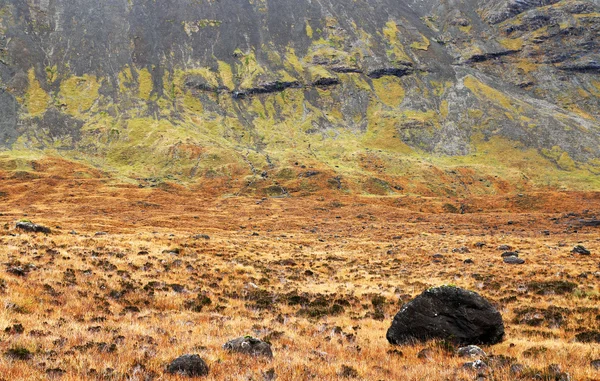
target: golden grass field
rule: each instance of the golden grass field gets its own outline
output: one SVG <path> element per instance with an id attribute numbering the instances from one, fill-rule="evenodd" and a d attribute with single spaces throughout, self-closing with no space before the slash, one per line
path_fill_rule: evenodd
<path id="1" fill-rule="evenodd" d="M 210 366 L 209 380 L 266 380 L 274 373 L 278 380 L 338 380 L 353 376 L 341 368 L 351 366 L 362 380 L 476 380 L 478 373 L 460 368 L 469 359 L 459 358 L 448 346 L 438 342 L 392 347 L 384 335 L 399 307 L 431 286 L 450 284 L 476 291 L 496 305 L 505 320 L 506 336 L 504 343 L 482 348 L 489 354 L 509 356 L 526 368 L 520 379 L 556 379 L 543 370 L 556 363 L 575 380 L 600 380 L 600 372 L 589 364 L 600 357 L 600 344 L 575 341 L 577 333 L 600 330 L 600 227 L 581 227 L 578 220 L 600 216 L 600 193 L 543 191 L 462 199 L 428 198 L 417 196 L 371 197 L 324 191 L 303 198 L 221 197 L 206 191 L 169 184 L 153 189 L 124 184 L 98 175 L 82 176 L 82 168 L 66 167 L 32 173 L 0 171 L 0 380 L 172 380 L 185 378 L 166 374 L 165 365 L 182 354 L 199 354 Z M 226 341 L 248 334 L 271 342 L 275 359 L 268 361 L 225 352 L 221 347 Z M 16 231 L 15 223 L 23 218 L 52 228 L 50 235 Z M 526 261 L 525 265 L 504 265 L 498 245 L 511 245 Z M 504 366 L 488 369 L 485 380 L 519 380 Z M 457 205 L 467 203 L 466 214 L 450 213 L 447 204 Z M 593 253 L 585 257 L 570 252 L 579 243 Z M 432 348 L 431 358 L 417 358 L 423 348 Z M 555 285 L 567 285 L 567 292 Z"/>

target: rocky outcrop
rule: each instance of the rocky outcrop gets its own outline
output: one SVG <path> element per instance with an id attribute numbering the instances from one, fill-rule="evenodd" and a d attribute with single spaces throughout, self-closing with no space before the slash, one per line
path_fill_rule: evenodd
<path id="1" fill-rule="evenodd" d="M 500 313 L 486 300 L 476 293 L 455 287 L 443 286 L 427 290 L 404 306 L 394 318 L 391 327 L 387 330 L 386 338 L 392 344 L 399 344 L 436 339 L 447 340 L 461 345 L 494 344 L 501 342 L 504 336 L 504 325 Z"/>

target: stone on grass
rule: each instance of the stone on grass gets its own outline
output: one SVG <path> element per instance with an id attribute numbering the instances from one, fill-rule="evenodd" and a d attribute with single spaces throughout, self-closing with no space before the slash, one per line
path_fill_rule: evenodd
<path id="1" fill-rule="evenodd" d="M 46 227 L 41 225 L 35 224 L 29 221 L 21 221 L 16 223 L 16 228 L 22 230 L 29 232 L 40 233 L 50 234 L 51 230 L 50 229 Z"/>
<path id="2" fill-rule="evenodd" d="M 233 352 L 241 353 L 246 354 L 253 356 L 263 356 L 268 358 L 272 358 L 273 354 L 271 349 L 271 345 L 256 338 L 249 336 L 245 336 L 229 341 L 223 345 L 223 349 Z"/>
<path id="3" fill-rule="evenodd" d="M 168 366 L 166 371 L 170 374 L 176 374 L 191 377 L 205 376 L 209 374 L 209 369 L 207 365 L 198 355 L 194 354 L 194 355 L 187 354 L 182 356 L 181 356 L 174 360 Z"/>
<path id="4" fill-rule="evenodd" d="M 506 257 L 503 259 L 504 263 L 508 264 L 517 265 L 524 264 L 525 262 L 525 260 L 521 258 L 513 256 L 508 256 L 510 257 Z"/>
<path id="5" fill-rule="evenodd" d="M 480 348 L 477 346 L 473 345 L 469 345 L 469 346 L 459 348 L 457 352 L 458 356 L 462 357 L 479 358 L 486 357 L 486 353 Z"/>
<path id="6" fill-rule="evenodd" d="M 578 254 L 581 255 L 591 255 L 591 252 L 583 246 L 582 245 L 578 245 L 573 248 L 572 253 Z"/>
<path id="7" fill-rule="evenodd" d="M 395 316 L 386 336 L 387 340 L 392 344 L 401 344 L 426 341 L 432 339 L 443 339 L 458 345 L 495 344 L 501 342 L 504 336 L 504 326 L 501 314 L 485 299 L 476 293 L 452 286 L 443 286 L 427 290 L 405 305 Z"/>

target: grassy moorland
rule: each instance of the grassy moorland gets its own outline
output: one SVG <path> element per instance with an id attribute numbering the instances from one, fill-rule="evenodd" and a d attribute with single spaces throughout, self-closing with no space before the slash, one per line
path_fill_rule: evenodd
<path id="1" fill-rule="evenodd" d="M 556 363 L 575 380 L 599 380 L 600 374 L 589 362 L 600 357 L 599 343 L 587 343 L 600 329 L 600 228 L 581 225 L 581 221 L 598 217 L 600 194 L 591 192 L 542 191 L 456 199 L 409 195 L 360 197 L 330 190 L 316 191 L 312 196 L 280 198 L 217 196 L 208 190 L 165 183 L 151 189 L 119 183 L 92 170 L 75 166 L 47 167 L 42 163 L 33 172 L 0 171 L 0 378 L 5 380 L 82 379 L 177 380 L 164 372 L 167 363 L 185 353 L 198 353 L 210 366 L 209 380 L 269 380 L 274 373 L 278 380 L 331 380 L 353 378 L 368 380 L 474 380 L 478 373 L 460 368 L 467 359 L 459 358 L 447 344 L 436 342 L 392 348 L 384 335 L 400 305 L 432 286 L 451 284 L 473 290 L 488 298 L 502 313 L 506 327 L 506 341 L 483 349 L 489 354 L 507 356 L 506 366 L 495 365 L 486 371 L 487 380 L 555 379 L 546 369 Z M 275 356 L 271 362 L 228 353 L 220 348 L 227 340 L 248 334 L 271 342 Z M 51 235 L 27 233 L 15 229 L 15 222 L 25 219 L 50 227 Z M 503 264 L 499 245 L 510 245 L 527 262 L 523 265 Z M 570 253 L 576 244 L 591 250 L 589 257 Z M 524 364 L 521 375 L 510 374 L 510 363 Z M 425 347 L 432 350 L 429 356 L 418 356 Z"/>

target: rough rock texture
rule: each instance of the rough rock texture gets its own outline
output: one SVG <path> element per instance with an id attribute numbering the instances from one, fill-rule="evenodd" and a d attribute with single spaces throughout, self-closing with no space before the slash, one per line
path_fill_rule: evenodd
<path id="1" fill-rule="evenodd" d="M 246 354 L 253 356 L 262 356 L 272 358 L 273 354 L 271 349 L 271 345 L 258 339 L 251 337 L 245 336 L 247 337 L 242 337 L 229 341 L 223 345 L 223 348 L 228 351 Z"/>
<path id="2" fill-rule="evenodd" d="M 48 234 L 51 233 L 51 229 L 47 227 L 37 224 L 35 224 L 31 222 L 17 222 L 15 226 L 18 229 L 29 232 L 42 233 Z"/>
<path id="3" fill-rule="evenodd" d="M 17 153 L 32 150 L 60 150 L 63 155 L 136 177 L 150 174 L 180 180 L 254 176 L 288 170 L 290 163 L 312 161 L 317 168 L 333 168 L 332 180 L 371 173 L 386 184 L 427 170 L 417 162 L 422 155 L 461 156 L 463 165 L 486 164 L 486 156 L 499 159 L 493 163 L 522 170 L 524 160 L 534 175 L 551 169 L 569 172 L 588 184 L 600 173 L 600 84 L 599 74 L 600 8 L 598 1 L 512 0 L 460 0 L 449 2 L 437 0 L 318 1 L 184 0 L 175 2 L 138 0 L 4 0 L 0 6 L 0 150 Z M 376 154 L 386 165 L 375 172 L 359 160 L 364 153 Z M 431 192 L 457 192 L 439 189 L 442 181 L 423 175 Z M 504 185 L 484 182 L 478 192 L 498 192 Z M 396 192 L 392 186 L 365 187 L 367 192 Z M 399 154 L 411 159 L 409 167 L 394 160 Z M 275 185 L 262 180 L 265 191 Z"/>
<path id="4" fill-rule="evenodd" d="M 391 326 L 386 333 L 387 340 L 392 344 L 400 344 L 433 339 L 444 339 L 462 345 L 489 344 L 495 344 L 503 340 L 504 332 L 504 327 L 501 315 L 489 302 L 476 293 L 455 287 L 444 286 L 427 290 L 403 307 L 394 318 Z"/>
<path id="5" fill-rule="evenodd" d="M 179 357 L 170 363 L 167 368 L 167 372 L 171 374 L 177 374 L 190 377 L 205 376 L 209 374 L 209 369 L 206 363 L 197 355 L 192 355 L 188 354 Z"/>

